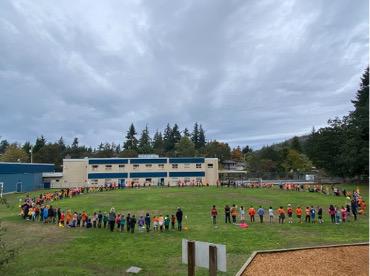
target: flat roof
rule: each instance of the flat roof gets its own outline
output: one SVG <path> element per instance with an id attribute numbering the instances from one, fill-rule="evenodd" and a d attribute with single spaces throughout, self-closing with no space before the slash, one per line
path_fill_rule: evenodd
<path id="1" fill-rule="evenodd" d="M 55 168 L 55 164 L 39 163 L 24 163 L 4 162 L 0 162 L 0 174 L 7 174 L 28 173 L 35 173 L 50 172 L 54 172 Z"/>
<path id="2" fill-rule="evenodd" d="M 230 170 L 220 170 L 219 173 L 222 174 L 228 174 L 226 173 L 234 174 L 238 174 L 236 173 L 241 174 L 247 174 L 247 171 Z"/>

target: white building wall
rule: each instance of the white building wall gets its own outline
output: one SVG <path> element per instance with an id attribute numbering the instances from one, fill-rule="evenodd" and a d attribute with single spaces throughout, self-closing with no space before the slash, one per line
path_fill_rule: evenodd
<path id="1" fill-rule="evenodd" d="M 89 179 L 88 174 L 109 173 L 125 173 L 129 176 L 124 177 L 126 186 L 135 183 L 141 186 L 150 184 L 147 179 L 151 178 L 151 185 L 156 186 L 163 179 L 163 185 L 177 186 L 186 182 L 188 186 L 190 184 L 200 182 L 204 185 L 217 185 L 218 177 L 218 158 L 204 158 L 204 163 L 169 163 L 170 158 L 165 158 L 167 163 L 162 164 L 154 163 L 132 164 L 130 161 L 137 158 L 96 158 L 88 159 L 63 159 L 63 172 L 62 187 L 70 187 L 90 185 L 119 184 L 120 178 L 109 178 Z M 115 164 L 112 160 L 112 163 L 100 164 L 89 164 L 89 160 L 93 162 L 97 160 L 110 160 L 116 159 L 128 160 L 128 164 Z M 166 173 L 166 176 L 154 177 L 133 177 L 131 173 L 145 173 Z M 183 173 L 199 173 L 204 172 L 204 176 L 170 176 L 172 172 Z"/>

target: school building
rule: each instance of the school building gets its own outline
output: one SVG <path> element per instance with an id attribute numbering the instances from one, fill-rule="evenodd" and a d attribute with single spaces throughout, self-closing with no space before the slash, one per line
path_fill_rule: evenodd
<path id="1" fill-rule="evenodd" d="M 168 158 L 164 157 L 144 158 L 138 158 L 100 158 L 66 159 L 63 160 L 63 176 L 58 185 L 52 185 L 56 188 L 96 185 L 100 186 L 112 184 L 124 186 L 131 186 L 135 185 L 146 186 L 170 186 L 199 184 L 204 185 L 217 185 L 218 181 L 218 158 L 191 157 L 187 158 Z"/>
<path id="2" fill-rule="evenodd" d="M 25 163 L 18 163 L 0 162 L 0 189 L 3 188 L 3 193 L 20 192 L 27 192 L 35 190 L 44 188 L 42 174 L 46 172 L 54 172 L 54 164 L 47 164 Z"/>

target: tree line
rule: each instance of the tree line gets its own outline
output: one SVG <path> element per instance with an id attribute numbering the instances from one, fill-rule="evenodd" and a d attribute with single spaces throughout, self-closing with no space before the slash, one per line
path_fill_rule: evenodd
<path id="1" fill-rule="evenodd" d="M 232 150 L 228 144 L 215 140 L 207 141 L 205 131 L 200 123 L 196 122 L 191 133 L 187 128 L 181 130 L 176 123 L 172 126 L 168 123 L 163 132 L 157 130 L 152 137 L 147 126 L 141 131 L 139 136 L 133 122 L 127 131 L 122 145 L 113 143 L 100 143 L 96 148 L 80 145 L 78 138 L 74 138 L 73 143 L 67 146 L 62 136 L 57 142 L 47 142 L 44 136 L 38 137 L 34 143 L 27 142 L 23 144 L 15 143 L 10 143 L 5 139 L 0 141 L 0 161 L 7 162 L 30 162 L 32 156 L 32 162 L 37 163 L 52 163 L 56 165 L 56 170 L 60 172 L 63 158 L 75 158 L 94 157 L 99 158 L 122 157 L 136 157 L 140 154 L 158 154 L 159 156 L 178 157 L 189 157 L 198 156 L 219 158 L 221 161 L 229 159 L 238 154 L 240 147 L 233 148 Z"/>

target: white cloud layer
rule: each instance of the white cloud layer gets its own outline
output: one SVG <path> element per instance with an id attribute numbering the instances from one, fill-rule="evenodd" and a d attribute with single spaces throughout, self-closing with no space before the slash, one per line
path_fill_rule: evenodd
<path id="1" fill-rule="evenodd" d="M 329 118 L 345 115 L 352 107 L 350 102 L 358 87 L 361 75 L 368 63 L 368 0 L 313 1 L 287 0 L 278 2 L 272 0 L 188 1 L 51 1 L 4 0 L 0 2 L 0 137 L 24 142 L 42 134 L 49 140 L 55 140 L 62 136 L 69 142 L 76 136 L 84 143 L 95 146 L 102 141 L 121 142 L 131 121 L 141 130 L 147 123 L 152 131 L 164 128 L 168 121 L 191 129 L 194 121 L 202 122 L 210 139 L 219 139 L 234 145 L 251 145 L 255 148 L 293 136 L 309 132 L 313 126 L 323 126 Z"/>

